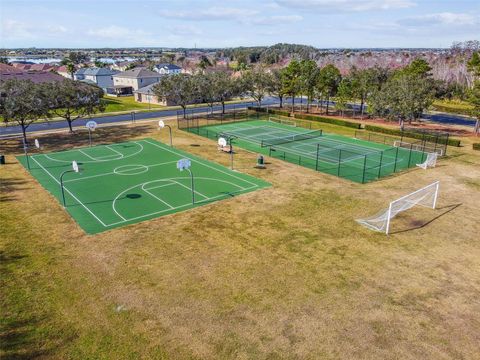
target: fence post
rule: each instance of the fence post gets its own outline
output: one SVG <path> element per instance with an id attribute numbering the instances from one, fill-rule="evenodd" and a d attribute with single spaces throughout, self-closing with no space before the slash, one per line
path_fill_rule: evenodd
<path id="1" fill-rule="evenodd" d="M 382 163 L 383 159 L 383 155 L 384 151 L 381 151 L 380 156 L 379 165 L 378 178 L 382 177 L 381 176 Z"/>
<path id="2" fill-rule="evenodd" d="M 394 167 L 393 173 L 397 172 L 396 171 L 398 157 L 399 147 L 396 148 L 396 153 Z"/>
<path id="3" fill-rule="evenodd" d="M 412 154 L 412 152 L 413 144 L 410 144 L 410 149 L 408 163 L 407 167 L 408 167 L 409 169 L 411 160 Z"/>
<path id="4" fill-rule="evenodd" d="M 367 155 L 368 154 L 364 155 L 364 162 L 363 171 L 362 180 L 362 184 L 365 183 L 365 175 L 366 167 Z"/>
<path id="5" fill-rule="evenodd" d="M 319 154 L 319 150 L 320 144 L 317 144 L 316 159 L 316 161 L 315 170 L 318 171 Z"/>
<path id="6" fill-rule="evenodd" d="M 342 151 L 343 150 L 339 149 L 339 157 L 338 161 L 337 176 L 340 176 L 340 172 L 341 160 L 341 155 Z"/>

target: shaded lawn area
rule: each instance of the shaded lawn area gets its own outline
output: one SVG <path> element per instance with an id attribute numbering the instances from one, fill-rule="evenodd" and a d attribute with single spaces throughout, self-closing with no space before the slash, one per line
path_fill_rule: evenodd
<path id="1" fill-rule="evenodd" d="M 150 104 L 150 108 L 148 103 L 144 103 L 136 102 L 134 96 L 114 97 L 104 96 L 102 100 L 106 105 L 105 113 L 110 112 L 118 112 L 132 110 L 148 110 L 149 108 L 154 109 L 161 109 L 166 107 L 161 105 L 155 104 Z"/>
<path id="2" fill-rule="evenodd" d="M 272 183 L 272 188 L 93 236 L 85 234 L 62 208 L 13 158 L 14 143 L 7 155 L 7 165 L 0 168 L 0 256 L 0 345 L 0 358 L 13 359 L 348 359 L 472 359 L 480 357 L 478 326 L 480 319 L 480 260 L 478 210 L 480 199 L 480 155 L 469 148 L 452 149 L 451 156 L 429 171 L 413 170 L 369 184 L 358 184 L 267 157 L 267 170 L 253 169 L 257 155 L 240 149 L 235 156 L 236 169 Z M 389 201 L 436 180 L 441 182 L 438 210 L 415 208 L 393 219 L 391 236 L 373 232 L 356 224 L 353 219 L 373 214 L 387 205 Z M 174 129 L 174 145 L 180 149 L 228 166 L 230 156 L 218 152 L 214 141 Z M 168 143 L 168 132 L 158 132 L 155 125 L 143 125 L 98 130 L 98 136 L 108 143 L 151 137 Z M 40 139 L 48 151 L 67 149 L 70 143 L 84 145 L 84 134 L 67 135 L 61 134 Z"/>

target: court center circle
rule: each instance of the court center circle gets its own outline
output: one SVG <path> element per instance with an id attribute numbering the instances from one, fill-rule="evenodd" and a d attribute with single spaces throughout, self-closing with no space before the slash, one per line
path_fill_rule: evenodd
<path id="1" fill-rule="evenodd" d="M 125 166 L 121 166 L 114 169 L 113 172 L 118 175 L 128 175 L 126 176 L 132 175 L 136 175 L 147 172 L 148 170 L 148 166 L 142 165 L 123 165 Z"/>

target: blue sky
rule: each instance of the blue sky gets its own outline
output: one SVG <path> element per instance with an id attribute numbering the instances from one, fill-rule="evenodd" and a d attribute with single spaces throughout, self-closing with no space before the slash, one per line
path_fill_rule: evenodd
<path id="1" fill-rule="evenodd" d="M 480 39 L 480 0 L 249 0 L 236 1 L 176 0 L 44 0 L 0 0 L 0 47 L 125 47 L 148 46 L 171 47 L 225 47 L 262 45 L 270 45 L 280 42 L 307 44 L 322 48 L 341 47 L 351 48 L 364 47 L 448 47 L 455 41 Z"/>

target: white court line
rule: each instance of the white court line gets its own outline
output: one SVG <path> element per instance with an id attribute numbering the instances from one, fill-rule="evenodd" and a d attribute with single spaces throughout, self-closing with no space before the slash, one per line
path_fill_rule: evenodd
<path id="1" fill-rule="evenodd" d="M 138 216 L 133 218 L 129 218 L 128 221 L 133 221 L 147 217 L 148 217 L 160 214 L 169 211 L 173 211 L 190 206 L 193 204 L 189 203 L 183 205 L 177 206 L 172 209 L 168 209 L 162 210 L 155 212 Z M 216 196 L 207 198 L 207 199 L 196 201 L 195 204 L 206 202 L 222 197 L 223 197 L 227 196 L 225 194 L 221 194 Z M 120 222 L 113 223 L 106 225 L 109 227 L 121 224 L 125 222 L 126 221 L 118 221 Z M 244 189 L 245 191 L 256 188 L 258 186 L 252 186 Z"/>
<path id="2" fill-rule="evenodd" d="M 95 161 L 99 160 L 98 159 L 91 156 L 83 151 L 84 150 L 78 149 L 79 152 L 86 156 Z"/>
<path id="3" fill-rule="evenodd" d="M 258 187 L 258 185 L 247 180 L 241 178 L 232 174 L 230 174 L 224 171 L 211 166 L 207 164 L 205 164 L 194 158 L 189 157 L 190 160 L 195 162 L 201 165 L 212 169 L 231 177 L 236 178 L 236 179 L 247 183 L 254 186 L 254 187 Z M 156 143 L 152 143 L 147 140 L 144 139 L 140 141 L 143 141 L 151 145 L 155 146 L 164 150 L 172 153 L 178 156 L 185 157 L 183 154 L 177 152 L 170 149 L 164 148 Z"/>
<path id="4" fill-rule="evenodd" d="M 89 176 L 78 178 L 68 180 L 64 181 L 64 183 L 75 182 L 93 178 L 110 175 L 114 175 L 117 174 L 113 171 L 111 172 L 105 173 Z M 171 164 L 174 163 L 178 162 L 176 161 L 168 161 L 170 162 L 158 163 L 160 164 L 146 165 L 142 165 L 147 167 L 149 167 L 147 168 L 153 167 Z"/>
<path id="5" fill-rule="evenodd" d="M 147 190 L 145 187 L 146 184 L 143 184 L 141 188 L 142 190 L 153 197 L 166 205 L 172 209 L 173 209 L 173 205 L 172 207 L 169 203 L 158 197 L 149 191 L 150 189 Z"/>
<path id="6" fill-rule="evenodd" d="M 85 205 L 70 191 L 64 186 L 64 190 L 68 192 L 77 202 L 81 205 L 97 220 L 105 227 L 107 227 L 107 225 L 101 220 Z M 34 158 L 32 157 L 33 160 L 50 176 L 60 185 L 60 182 L 47 170 Z"/>
<path id="7" fill-rule="evenodd" d="M 125 155 L 116 150 L 112 147 L 110 146 L 112 145 L 106 145 L 106 147 L 112 151 L 113 151 L 121 156 L 122 159 L 124 156 Z"/>
<path id="8" fill-rule="evenodd" d="M 140 153 L 144 150 L 143 145 L 136 141 L 134 142 L 127 142 L 127 144 L 134 144 L 138 146 L 139 148 L 137 151 L 131 154 L 127 155 L 122 158 L 118 159 L 119 158 L 111 159 L 100 160 L 90 161 L 86 160 L 81 162 L 86 163 L 98 163 L 102 162 L 115 161 L 132 157 Z M 52 161 L 63 163 L 71 163 L 72 160 L 63 160 L 57 159 L 50 157 L 50 154 L 40 154 Z M 52 153 L 55 154 L 62 154 L 72 152 L 78 152 L 82 149 L 71 149 L 73 150 L 68 150 Z M 102 146 L 104 145 L 100 145 L 98 146 Z"/>
<path id="9" fill-rule="evenodd" d="M 175 180 L 189 180 L 189 177 L 176 177 L 174 178 L 170 178 L 158 180 L 154 180 L 143 183 L 137 184 L 124 190 L 116 196 L 112 203 L 112 207 L 115 213 L 124 220 L 123 222 L 132 221 L 134 219 L 143 217 L 151 215 L 156 213 L 147 214 L 134 218 L 125 219 L 116 209 L 116 203 L 119 198 L 126 192 L 141 186 L 143 191 L 143 187 L 151 183 L 160 182 L 165 182 L 170 181 L 171 183 L 154 187 L 152 187 L 147 189 L 152 189 L 165 186 L 177 184 L 182 186 L 184 185 Z M 238 185 L 229 181 L 206 177 L 196 177 L 196 179 L 215 181 L 222 182 L 236 187 L 240 189 L 239 191 L 246 191 L 258 187 L 256 185 L 245 188 Z M 217 198 L 222 196 L 226 196 L 225 193 L 214 197 L 210 197 L 203 195 L 204 200 L 196 200 L 195 203 L 198 203 L 206 201 Z M 172 209 L 175 209 L 190 205 L 192 205 L 190 203 L 177 207 L 172 207 Z M 113 224 L 114 225 L 118 224 L 122 222 L 117 222 Z M 190 192 L 191 188 L 186 187 Z M 160 211 L 161 212 L 166 211 L 169 209 Z M 113 226 L 109 224 L 106 226 Z"/>

